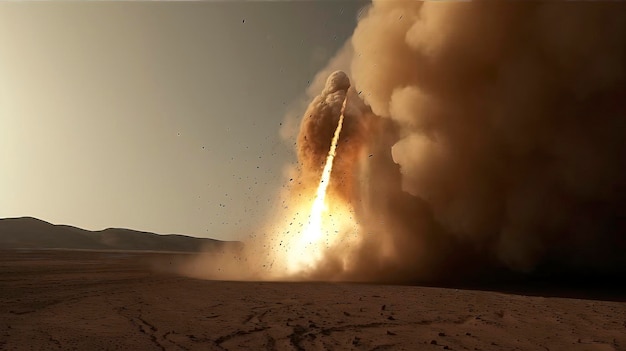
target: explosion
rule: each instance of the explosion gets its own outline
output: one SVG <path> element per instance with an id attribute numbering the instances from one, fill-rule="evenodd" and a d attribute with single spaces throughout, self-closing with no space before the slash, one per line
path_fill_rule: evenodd
<path id="1" fill-rule="evenodd" d="M 331 144 L 317 189 L 315 199 L 312 206 L 308 223 L 296 245 L 289 253 L 289 271 L 296 272 L 311 266 L 319 259 L 325 243 L 329 240 L 324 238 L 324 233 L 322 229 L 322 216 L 324 211 L 328 209 L 326 202 L 327 189 L 331 179 L 334 157 L 335 159 L 337 145 L 342 128 L 347 100 L 347 95 L 342 104 L 339 120 L 332 139 Z"/>
<path id="2" fill-rule="evenodd" d="M 254 240 L 244 243 L 246 249 L 204 261 L 184 271 L 194 276 L 224 279 L 304 279 L 389 282 L 455 281 L 481 279 L 494 273 L 532 275 L 626 274 L 626 178 L 623 170 L 626 157 L 626 20 L 626 7 L 623 3 L 435 2 L 372 0 L 342 53 L 323 70 L 309 90 L 309 104 L 297 130 L 297 162 L 289 175 L 294 181 L 280 193 L 281 206 Z M 320 93 L 320 81 L 337 68 L 328 78 Z"/>
<path id="3" fill-rule="evenodd" d="M 334 116 L 339 100 L 356 90 L 347 103 L 345 120 L 329 191 L 353 209 L 359 233 L 358 249 L 347 251 L 344 244 L 328 252 L 314 266 L 322 279 L 408 282 L 441 280 L 480 279 L 493 273 L 540 274 L 612 273 L 626 271 L 624 217 L 626 179 L 623 172 L 626 149 L 623 138 L 626 88 L 625 4 L 519 3 L 472 2 L 464 3 L 374 0 L 360 19 L 341 62 L 331 61 L 331 69 L 342 69 L 350 74 L 350 84 L 346 74 L 332 73 L 323 91 L 312 99 L 301 124 L 298 139 L 298 160 L 303 169 L 298 178 L 307 183 L 326 153 L 331 128 L 337 125 Z M 349 261 L 349 268 L 336 261 Z"/>

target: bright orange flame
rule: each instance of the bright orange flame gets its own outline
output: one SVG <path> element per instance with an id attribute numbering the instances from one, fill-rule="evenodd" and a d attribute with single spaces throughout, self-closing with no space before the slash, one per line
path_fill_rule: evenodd
<path id="1" fill-rule="evenodd" d="M 322 218 L 323 212 L 327 209 L 326 200 L 326 195 L 331 176 L 338 141 L 342 129 L 347 98 L 347 95 L 342 104 L 340 118 L 332 139 L 330 148 L 316 193 L 316 196 L 311 209 L 309 220 L 298 241 L 289 253 L 288 268 L 293 272 L 302 270 L 313 265 L 321 258 L 324 242 L 322 227 Z"/>

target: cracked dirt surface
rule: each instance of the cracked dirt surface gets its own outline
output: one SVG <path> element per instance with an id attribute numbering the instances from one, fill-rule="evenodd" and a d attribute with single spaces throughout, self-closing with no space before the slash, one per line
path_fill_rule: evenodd
<path id="1" fill-rule="evenodd" d="M 90 252 L 36 251 L 5 251 L 0 257 L 0 349 L 5 350 L 243 350 L 504 350 L 626 350 L 626 302 L 515 295 L 495 292 L 409 286 L 390 286 L 355 284 L 236 282 L 202 281 L 155 272 L 149 267 L 154 258 L 167 263 L 167 255 Z"/>

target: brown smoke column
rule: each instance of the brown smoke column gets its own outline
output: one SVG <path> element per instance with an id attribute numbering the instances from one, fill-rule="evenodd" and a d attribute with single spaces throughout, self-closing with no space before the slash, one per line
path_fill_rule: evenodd
<path id="1" fill-rule="evenodd" d="M 560 2 L 432 2 L 375 0 L 356 28 L 352 40 L 351 83 L 342 72 L 333 73 L 323 93 L 311 103 L 304 117 L 298 139 L 298 154 L 304 179 L 318 177 L 339 115 L 338 110 L 345 94 L 351 94 L 338 150 L 336 171 L 331 184 L 334 191 L 354 208 L 364 241 L 351 259 L 354 263 L 351 270 L 338 270 L 333 263 L 343 252 L 331 252 L 319 270 L 319 278 L 382 281 L 404 281 L 442 280 L 478 275 L 500 269 L 526 273 L 549 271 L 564 273 L 626 273 L 626 178 L 623 173 L 626 160 L 626 3 Z"/>

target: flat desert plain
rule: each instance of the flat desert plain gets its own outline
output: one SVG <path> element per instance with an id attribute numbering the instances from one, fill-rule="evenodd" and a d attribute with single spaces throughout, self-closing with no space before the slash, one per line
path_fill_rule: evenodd
<path id="1" fill-rule="evenodd" d="M 198 280 L 167 273 L 162 269 L 182 256 L 151 253 L 70 251 L 23 251 L 0 251 L 0 349 L 5 350 L 361 350 L 626 350 L 626 303 L 617 298 L 574 298 L 556 294 L 527 296 L 517 293 L 431 287 L 325 283 L 234 282 Z"/>

